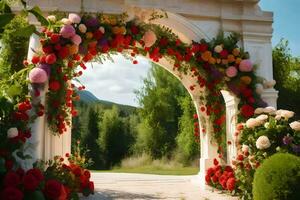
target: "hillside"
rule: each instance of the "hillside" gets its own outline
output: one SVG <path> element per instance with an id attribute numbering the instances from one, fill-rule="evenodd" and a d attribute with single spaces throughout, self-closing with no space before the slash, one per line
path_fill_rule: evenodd
<path id="1" fill-rule="evenodd" d="M 81 90 L 83 91 L 77 91 L 80 97 L 80 102 L 86 104 L 98 104 L 104 107 L 105 108 L 112 108 L 113 105 L 117 106 L 120 110 L 120 111 L 125 113 L 128 115 L 129 115 L 136 111 L 137 108 L 133 106 L 125 105 L 112 102 L 98 99 L 94 94 L 89 91 L 85 90 Z"/>

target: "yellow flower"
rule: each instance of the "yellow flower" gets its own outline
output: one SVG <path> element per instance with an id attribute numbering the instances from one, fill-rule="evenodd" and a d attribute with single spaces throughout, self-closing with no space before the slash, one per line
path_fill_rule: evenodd
<path id="1" fill-rule="evenodd" d="M 212 57 L 212 53 L 209 51 L 204 51 L 206 52 L 202 53 L 201 57 L 204 61 L 208 62 L 211 57 Z"/>
<path id="2" fill-rule="evenodd" d="M 235 61 L 235 57 L 231 54 L 229 55 L 228 56 L 228 62 L 231 63 Z"/>
<path id="3" fill-rule="evenodd" d="M 249 85 L 251 82 L 252 81 L 251 77 L 247 76 L 242 76 L 240 79 L 244 84 Z"/>
<path id="4" fill-rule="evenodd" d="M 122 27 L 115 26 L 112 28 L 112 32 L 115 34 L 125 34 L 126 33 L 126 29 L 123 25 Z"/>
<path id="5" fill-rule="evenodd" d="M 216 63 L 216 59 L 212 57 L 210 57 L 209 62 L 211 64 L 215 64 Z"/>
<path id="6" fill-rule="evenodd" d="M 93 33 L 89 32 L 86 33 L 86 38 L 89 39 L 91 39 L 93 37 Z"/>
<path id="7" fill-rule="evenodd" d="M 241 64 L 239 63 L 243 60 L 240 58 L 236 58 L 236 64 Z"/>
<path id="8" fill-rule="evenodd" d="M 240 53 L 240 52 L 239 48 L 234 48 L 236 49 L 233 49 L 232 53 L 234 56 L 238 56 Z"/>

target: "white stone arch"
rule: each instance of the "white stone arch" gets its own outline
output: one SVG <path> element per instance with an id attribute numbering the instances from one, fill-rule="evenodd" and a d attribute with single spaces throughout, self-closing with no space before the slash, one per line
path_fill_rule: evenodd
<path id="1" fill-rule="evenodd" d="M 40 6 L 45 13 L 56 10 L 68 12 L 79 12 L 83 9 L 87 12 L 121 13 L 125 11 L 130 11 L 136 7 L 140 10 L 144 10 L 147 16 L 147 11 L 155 9 L 163 9 L 167 11 L 168 18 L 156 20 L 152 23 L 157 23 L 172 28 L 182 41 L 189 43 L 193 40 L 198 41 L 202 38 L 208 39 L 214 37 L 221 30 L 226 32 L 233 31 L 240 33 L 242 37 L 241 44 L 246 50 L 250 52 L 251 58 L 255 63 L 259 65 L 258 74 L 268 80 L 273 79 L 272 72 L 271 42 L 272 30 L 272 14 L 261 11 L 257 4 L 260 0 L 235 0 L 231 1 L 215 0 L 208 1 L 204 0 L 193 0 L 189 1 L 179 0 L 150 1 L 140 0 L 103 0 L 100 5 L 97 0 L 86 1 L 74 0 L 67 0 L 63 1 L 55 0 L 50 1 L 46 0 L 28 0 L 28 7 L 36 5 Z M 63 155 L 67 152 L 70 152 L 71 142 L 71 134 L 67 133 L 59 137 L 51 135 L 47 125 L 47 121 L 44 115 L 32 124 L 32 137 L 28 143 L 35 147 L 28 148 L 28 152 L 33 156 L 31 163 L 37 159 L 49 159 L 56 155 Z M 206 126 L 206 133 L 200 133 L 201 148 L 200 169 L 201 185 L 205 184 L 204 178 L 206 169 L 212 165 L 212 160 L 217 157 L 217 146 L 213 141 L 210 132 L 211 125 L 209 119 L 206 117 L 200 126 Z M 230 93 L 226 91 L 222 91 L 226 106 L 226 130 L 227 140 L 232 142 L 228 149 L 227 147 L 228 158 L 227 163 L 230 163 L 236 152 L 233 139 L 233 135 L 235 128 L 238 100 Z M 197 93 L 197 88 L 193 91 L 189 90 L 189 86 L 197 82 L 188 76 L 182 75 L 180 80 L 188 90 L 192 97 L 196 107 L 199 116 L 202 116 L 199 109 L 200 97 Z M 271 88 L 265 90 L 262 96 L 270 105 L 276 107 L 277 92 Z M 178 78 L 181 76 L 172 70 L 173 66 L 169 61 L 163 59 L 158 63 Z M 39 47 L 38 37 L 32 35 L 28 55 L 29 60 L 33 53 L 31 48 L 35 49 Z M 42 101 L 46 101 L 44 97 L 46 91 L 44 90 L 41 96 Z M 36 21 L 31 20 L 34 25 Z"/>

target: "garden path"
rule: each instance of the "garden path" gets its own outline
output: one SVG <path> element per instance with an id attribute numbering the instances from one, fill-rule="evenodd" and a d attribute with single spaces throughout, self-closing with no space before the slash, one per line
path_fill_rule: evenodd
<path id="1" fill-rule="evenodd" d="M 149 200 L 215 200 L 229 200 L 233 199 L 233 198 L 215 191 L 214 193 L 210 191 L 201 189 L 200 186 L 195 184 L 197 176 L 181 176 L 159 175 L 138 174 L 122 173 L 92 173 L 92 179 L 95 184 L 95 194 L 87 198 L 82 198 L 82 200 L 115 200 L 113 199 L 122 200 L 140 200 L 144 199 Z"/>

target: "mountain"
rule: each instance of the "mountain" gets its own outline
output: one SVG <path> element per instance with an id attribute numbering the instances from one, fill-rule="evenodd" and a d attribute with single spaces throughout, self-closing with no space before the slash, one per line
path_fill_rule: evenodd
<path id="1" fill-rule="evenodd" d="M 110 108 L 114 105 L 116 106 L 122 111 L 127 114 L 130 114 L 136 111 L 137 108 L 133 106 L 125 105 L 112 102 L 98 99 L 94 94 L 89 91 L 85 90 L 80 90 L 82 91 L 77 91 L 77 92 L 80 97 L 80 102 L 86 104 L 97 104 L 101 105 L 105 108 Z"/>

